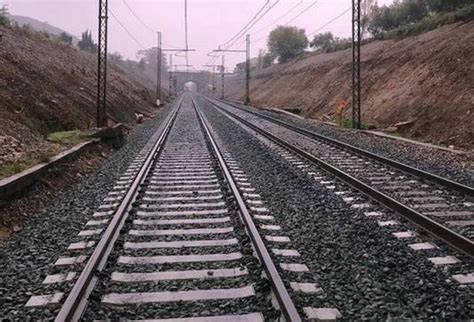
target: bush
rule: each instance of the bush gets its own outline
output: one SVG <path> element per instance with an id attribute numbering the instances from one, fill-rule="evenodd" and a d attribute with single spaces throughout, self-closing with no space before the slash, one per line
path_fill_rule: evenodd
<path id="1" fill-rule="evenodd" d="M 334 52 L 351 48 L 352 44 L 352 38 L 342 38 L 334 37 L 332 33 L 328 32 L 329 33 L 319 34 L 315 35 L 313 40 L 310 44 L 311 47 L 315 49 L 320 50 L 325 53 Z"/>

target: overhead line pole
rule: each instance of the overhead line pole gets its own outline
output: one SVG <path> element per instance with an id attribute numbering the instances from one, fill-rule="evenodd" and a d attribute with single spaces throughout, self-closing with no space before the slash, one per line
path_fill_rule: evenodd
<path id="1" fill-rule="evenodd" d="M 162 53 L 165 52 L 182 52 L 195 51 L 195 49 L 170 49 L 162 48 L 162 34 L 163 33 L 159 32 L 157 34 L 158 38 L 157 57 L 157 106 L 160 106 L 162 101 L 162 89 L 161 91 L 162 83 Z"/>
<path id="2" fill-rule="evenodd" d="M 221 99 L 224 99 L 225 97 L 225 87 L 224 83 L 225 77 L 225 57 L 226 56 L 222 55 L 221 76 Z"/>
<path id="3" fill-rule="evenodd" d="M 361 37 L 361 0 L 352 0 L 352 122 L 353 128 L 361 129 L 361 65 L 361 51 L 360 47 Z"/>
<path id="4" fill-rule="evenodd" d="M 248 33 L 246 36 L 246 94 L 245 105 L 249 105 L 250 103 L 250 36 Z"/>
<path id="5" fill-rule="evenodd" d="M 239 52 L 246 53 L 246 81 L 245 88 L 246 96 L 244 101 L 245 105 L 249 105 L 251 101 L 250 100 L 250 36 L 248 33 L 246 36 L 246 50 L 239 50 L 223 49 L 219 49 L 211 51 L 208 55 L 208 57 L 211 53 L 222 52 Z"/>
<path id="6" fill-rule="evenodd" d="M 161 49 L 162 43 L 162 34 L 161 32 L 157 32 L 157 95 L 156 103 L 158 107 L 159 106 L 161 105 L 162 98 L 161 87 L 162 73 L 161 69 L 162 59 L 162 47 Z"/>
<path id="7" fill-rule="evenodd" d="M 169 95 L 171 98 L 172 94 L 173 78 L 173 68 L 172 59 L 173 55 L 171 53 L 169 56 L 169 64 L 170 68 L 168 72 L 169 74 Z"/>
<path id="8" fill-rule="evenodd" d="M 98 67 L 97 90 L 97 108 L 96 123 L 97 127 L 102 127 L 107 125 L 106 103 L 107 91 L 107 36 L 108 28 L 107 24 L 108 20 L 108 0 L 100 0 L 99 5 L 99 11 L 98 42 Z"/>

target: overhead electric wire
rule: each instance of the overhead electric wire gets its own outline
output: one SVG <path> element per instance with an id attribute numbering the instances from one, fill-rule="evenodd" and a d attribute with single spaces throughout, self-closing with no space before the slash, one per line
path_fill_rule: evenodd
<path id="1" fill-rule="evenodd" d="M 135 12 L 127 3 L 126 0 L 122 0 L 123 3 L 128 9 L 142 25 L 150 31 L 154 33 L 158 32 L 153 28 L 151 27 L 142 20 Z"/>
<path id="2" fill-rule="evenodd" d="M 253 35 L 262 31 L 271 26 L 276 24 L 279 21 L 286 16 L 303 3 L 304 0 L 300 0 L 300 2 L 299 2 L 293 6 L 287 11 L 282 15 L 269 24 L 253 32 L 252 35 Z"/>
<path id="3" fill-rule="evenodd" d="M 245 32 L 247 32 L 257 23 L 270 11 L 278 4 L 280 0 L 276 0 L 276 2 L 272 5 L 256 20 L 249 26 Z M 245 35 L 243 34 L 240 36 L 231 43 L 227 48 L 231 48 L 237 41 L 239 39 Z"/>
<path id="4" fill-rule="evenodd" d="M 334 18 L 329 21 L 325 24 L 314 31 L 308 34 L 308 36 L 314 35 L 315 34 L 319 32 L 337 20 L 343 16 L 348 12 L 352 10 L 352 7 L 349 7 L 349 8 L 345 10 L 340 14 Z"/>
<path id="5" fill-rule="evenodd" d="M 267 0 L 266 2 L 259 10 L 250 20 L 239 32 L 226 42 L 222 44 L 221 45 L 221 46 L 225 46 L 232 41 L 238 37 L 243 32 L 245 32 L 246 28 L 255 20 L 270 2 L 270 0 Z"/>
<path id="6" fill-rule="evenodd" d="M 187 68 L 187 72 L 188 70 L 189 61 L 188 50 L 188 25 L 187 8 L 187 0 L 183 0 L 185 1 L 185 50 L 186 48 L 185 57 Z"/>
<path id="7" fill-rule="evenodd" d="M 136 13 L 129 5 L 126 1 L 127 0 L 122 0 L 123 3 L 127 8 L 133 15 L 145 28 L 151 32 L 156 34 L 158 31 L 151 27 L 140 18 Z M 164 43 L 162 44 L 166 47 L 169 47 L 178 48 L 178 46 L 170 45 Z"/>
<path id="8" fill-rule="evenodd" d="M 133 35 L 125 26 L 117 17 L 110 8 L 108 10 L 109 12 L 116 21 L 124 30 L 142 49 L 146 50 L 145 46 L 142 45 L 138 39 L 133 36 Z"/>
<path id="9" fill-rule="evenodd" d="M 295 20 L 305 13 L 318 3 L 318 0 L 315 0 L 315 1 L 302 11 L 296 16 L 286 23 L 286 25 L 287 25 Z"/>

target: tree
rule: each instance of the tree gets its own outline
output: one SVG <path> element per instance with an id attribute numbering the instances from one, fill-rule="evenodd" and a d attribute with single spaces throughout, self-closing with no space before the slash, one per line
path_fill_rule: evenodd
<path id="1" fill-rule="evenodd" d="M 6 27 L 10 26 L 10 21 L 8 15 L 8 9 L 7 5 L 3 5 L 0 9 L 0 26 L 6 26 Z"/>
<path id="2" fill-rule="evenodd" d="M 289 26 L 279 26 L 271 31 L 267 43 L 268 49 L 270 54 L 278 58 L 279 63 L 284 63 L 294 58 L 303 53 L 308 46 L 308 40 L 305 34 L 305 29 L 298 29 L 297 27 Z"/>
<path id="3" fill-rule="evenodd" d="M 368 31 L 370 21 L 373 19 L 376 13 L 378 7 L 378 3 L 377 0 L 362 0 L 361 3 L 361 35 L 363 39 L 364 37 Z"/>
<path id="4" fill-rule="evenodd" d="M 91 52 L 92 53 L 96 53 L 97 51 L 97 45 L 93 42 L 92 37 L 91 31 L 87 30 L 86 31 L 82 33 L 81 39 L 78 43 L 78 47 L 82 50 Z"/>
<path id="5" fill-rule="evenodd" d="M 109 54 L 108 57 L 110 62 L 115 64 L 119 64 L 123 59 L 122 55 L 118 52 L 114 52 L 116 53 Z"/>
<path id="6" fill-rule="evenodd" d="M 332 42 L 334 41 L 334 37 L 332 33 L 331 32 L 328 32 L 324 33 L 316 34 L 310 44 L 310 47 L 316 50 L 328 51 Z"/>
<path id="7" fill-rule="evenodd" d="M 263 58 L 262 67 L 265 68 L 269 67 L 274 63 L 275 59 L 275 57 L 271 54 L 269 53 L 265 53 L 263 56 Z"/>
<path id="8" fill-rule="evenodd" d="M 137 58 L 144 61 L 145 65 L 156 73 L 157 69 L 157 54 L 158 50 L 157 47 L 137 51 Z M 163 72 L 167 71 L 168 67 L 167 65 L 166 56 L 162 53 L 161 63 L 161 67 Z"/>
<path id="9" fill-rule="evenodd" d="M 62 32 L 59 36 L 59 39 L 67 44 L 71 45 L 72 43 L 72 36 L 68 35 L 66 32 Z"/>

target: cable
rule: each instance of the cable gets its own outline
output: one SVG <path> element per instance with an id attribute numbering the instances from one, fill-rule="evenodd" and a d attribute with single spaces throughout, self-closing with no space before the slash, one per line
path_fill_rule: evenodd
<path id="1" fill-rule="evenodd" d="M 292 22 L 308 11 L 310 9 L 318 3 L 318 0 L 315 0 L 315 1 L 302 11 L 296 16 L 286 23 L 286 25 L 290 24 Z"/>
<path id="2" fill-rule="evenodd" d="M 152 28 L 141 19 L 135 12 L 127 3 L 126 0 L 122 0 L 122 1 L 124 4 L 135 17 L 142 25 L 150 31 L 154 33 L 158 32 L 156 30 Z"/>
<path id="3" fill-rule="evenodd" d="M 264 13 L 247 28 L 246 32 L 247 32 L 257 23 L 272 9 L 278 4 L 280 0 L 277 0 L 274 4 L 269 7 Z M 239 39 L 245 35 L 243 34 L 240 36 L 231 43 L 227 48 L 229 48 L 233 46 L 237 41 Z"/>
<path id="4" fill-rule="evenodd" d="M 225 46 L 229 43 L 235 39 L 243 32 L 245 32 L 246 28 L 255 20 L 270 2 L 270 0 L 267 0 L 266 2 L 259 10 L 250 20 L 239 32 L 226 42 L 222 44 L 221 45 L 221 46 Z"/>
<path id="5" fill-rule="evenodd" d="M 323 29 L 325 28 L 343 16 L 348 12 L 352 10 L 352 7 L 350 7 L 347 9 L 339 15 L 332 19 L 328 22 L 314 31 L 308 34 L 308 36 L 311 36 L 319 32 Z"/>
<path id="6" fill-rule="evenodd" d="M 110 8 L 108 10 L 109 12 L 116 21 L 124 30 L 142 49 L 146 50 L 146 49 L 132 34 L 124 25 L 117 17 L 112 11 Z"/>
<path id="7" fill-rule="evenodd" d="M 290 13 L 295 9 L 302 4 L 304 0 L 300 0 L 300 2 L 296 4 L 282 15 L 276 19 L 271 23 L 253 32 L 252 35 L 256 34 L 275 24 Z"/>
<path id="8" fill-rule="evenodd" d="M 185 50 L 186 48 L 185 56 L 187 68 L 187 72 L 188 70 L 189 61 L 188 50 L 188 26 L 187 9 L 187 0 L 185 0 Z"/>

